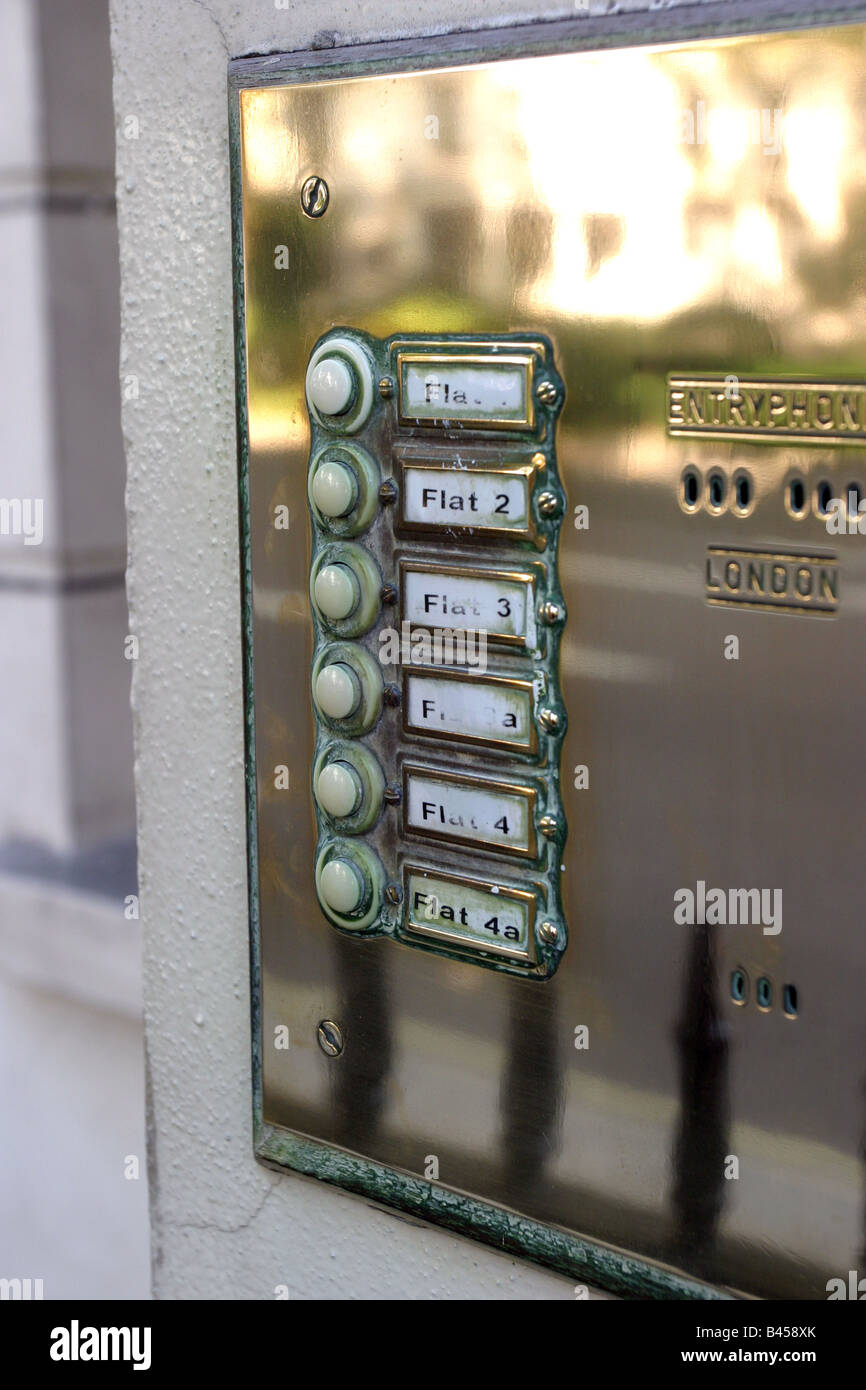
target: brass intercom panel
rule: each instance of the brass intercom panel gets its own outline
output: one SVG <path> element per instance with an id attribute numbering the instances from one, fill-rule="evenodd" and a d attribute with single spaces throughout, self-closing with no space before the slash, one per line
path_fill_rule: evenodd
<path id="1" fill-rule="evenodd" d="M 864 1083 L 862 799 L 866 613 L 866 117 L 862 101 L 866 32 L 861 26 L 581 51 L 588 30 L 576 23 L 427 46 L 240 61 L 232 69 L 257 1155 L 293 1168 L 609 1287 L 664 1296 L 732 1293 L 820 1298 L 862 1264 Z"/>
<path id="2" fill-rule="evenodd" d="M 558 686 L 558 640 L 566 614 L 556 578 L 557 539 L 565 501 L 555 469 L 555 425 L 563 394 L 548 343 L 517 338 L 399 337 L 383 343 L 348 329 L 327 334 L 312 352 L 305 379 L 312 440 L 308 482 L 313 537 L 310 597 L 316 632 L 311 678 L 317 737 L 312 784 L 319 829 L 314 876 L 319 902 L 332 925 L 355 936 L 391 935 L 404 942 L 541 979 L 553 973 L 566 943 L 558 893 L 564 829 L 559 791 L 559 756 L 565 724 Z"/>

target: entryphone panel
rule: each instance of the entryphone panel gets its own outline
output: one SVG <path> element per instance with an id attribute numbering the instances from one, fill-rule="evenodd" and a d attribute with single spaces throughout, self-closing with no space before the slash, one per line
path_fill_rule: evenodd
<path id="1" fill-rule="evenodd" d="M 864 980 L 861 915 L 866 486 L 866 123 L 861 98 L 866 32 L 859 26 L 606 51 L 576 52 L 580 25 L 558 29 L 558 52 L 521 54 L 518 35 L 438 61 L 399 50 L 236 63 L 233 76 L 257 1154 L 325 1179 L 587 1279 L 643 1292 L 826 1297 L 827 1281 L 857 1267 L 863 1236 Z"/>

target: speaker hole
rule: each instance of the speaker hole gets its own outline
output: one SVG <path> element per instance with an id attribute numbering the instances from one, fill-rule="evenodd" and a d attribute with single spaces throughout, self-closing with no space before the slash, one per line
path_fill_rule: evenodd
<path id="1" fill-rule="evenodd" d="M 736 968 L 732 971 L 730 984 L 731 996 L 734 1002 L 739 1005 L 745 1004 L 748 993 L 748 979 L 745 972 L 740 968 Z"/>
<path id="2" fill-rule="evenodd" d="M 796 478 L 791 480 L 789 487 L 789 509 L 793 515 L 800 516 L 806 511 L 806 490 L 805 485 L 802 479 Z"/>
<path id="3" fill-rule="evenodd" d="M 744 513 L 748 511 L 752 501 L 752 484 L 749 475 L 742 473 L 735 478 L 734 485 L 735 504 L 737 511 Z"/>
<path id="4" fill-rule="evenodd" d="M 818 484 L 816 491 L 816 505 L 818 513 L 823 516 L 827 515 L 833 498 L 832 484 L 825 480 Z"/>
<path id="5" fill-rule="evenodd" d="M 708 492 L 707 492 L 709 504 L 712 509 L 718 511 L 722 509 L 724 505 L 726 492 L 726 486 L 724 476 L 718 473 L 712 473 L 708 481 Z"/>
<path id="6" fill-rule="evenodd" d="M 688 509 L 693 509 L 697 506 L 700 492 L 699 479 L 697 474 L 694 470 L 690 469 L 683 475 L 682 484 L 682 496 L 684 504 Z"/>
<path id="7" fill-rule="evenodd" d="M 796 986 L 791 984 L 785 984 L 783 991 L 783 1008 L 786 1016 L 793 1019 L 798 1015 L 798 991 Z"/>
<path id="8" fill-rule="evenodd" d="M 772 1003 L 772 984 L 768 977 L 762 976 L 756 981 L 756 1001 L 759 1008 L 765 1011 L 770 1010 Z"/>

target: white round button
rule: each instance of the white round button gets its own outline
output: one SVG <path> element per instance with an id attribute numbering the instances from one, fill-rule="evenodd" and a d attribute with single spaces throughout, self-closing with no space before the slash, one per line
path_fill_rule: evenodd
<path id="1" fill-rule="evenodd" d="M 338 416 L 348 409 L 354 394 L 354 377 L 347 363 L 339 358 L 323 358 L 310 372 L 307 383 L 307 392 L 310 403 L 321 415 Z"/>
<path id="2" fill-rule="evenodd" d="M 364 894 L 364 886 L 359 873 L 353 864 L 346 860 L 337 858 L 331 860 L 322 868 L 319 882 L 321 895 L 325 905 L 335 912 L 342 914 L 348 914 L 356 910 L 361 904 Z"/>
<path id="3" fill-rule="evenodd" d="M 354 477 L 350 469 L 343 464 L 335 461 L 325 461 L 316 469 L 312 483 L 312 495 L 314 504 L 322 515 L 332 518 L 344 517 L 354 506 L 356 494 L 356 486 Z"/>
<path id="4" fill-rule="evenodd" d="M 337 563 L 323 566 L 318 573 L 314 582 L 313 593 L 316 606 L 322 615 L 335 621 L 347 618 L 357 606 L 360 598 L 360 586 L 352 569 L 345 564 Z"/>
<path id="5" fill-rule="evenodd" d="M 316 799 L 321 808 L 328 814 L 337 818 L 349 816 L 356 810 L 363 796 L 363 790 L 359 777 L 347 763 L 336 761 L 326 765 L 320 772 L 316 782 Z"/>
<path id="6" fill-rule="evenodd" d="M 353 671 L 344 663 L 335 663 L 325 666 L 321 669 L 316 680 L 314 693 L 317 706 L 326 717 L 334 719 L 346 718 L 354 712 L 360 704 L 361 694 L 359 682 Z"/>

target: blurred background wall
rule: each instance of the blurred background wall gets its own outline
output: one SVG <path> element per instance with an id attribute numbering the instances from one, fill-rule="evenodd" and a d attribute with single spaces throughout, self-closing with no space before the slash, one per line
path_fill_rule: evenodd
<path id="1" fill-rule="evenodd" d="M 126 548 L 120 396 L 135 384 L 119 380 L 119 281 L 114 189 L 115 135 L 107 0 L 1 0 L 0 31 L 6 86 L 0 117 L 0 698 L 0 1279 L 42 1279 L 44 1297 L 147 1297 L 149 1282 L 139 924 L 137 915 L 129 645 L 125 586 Z"/>

